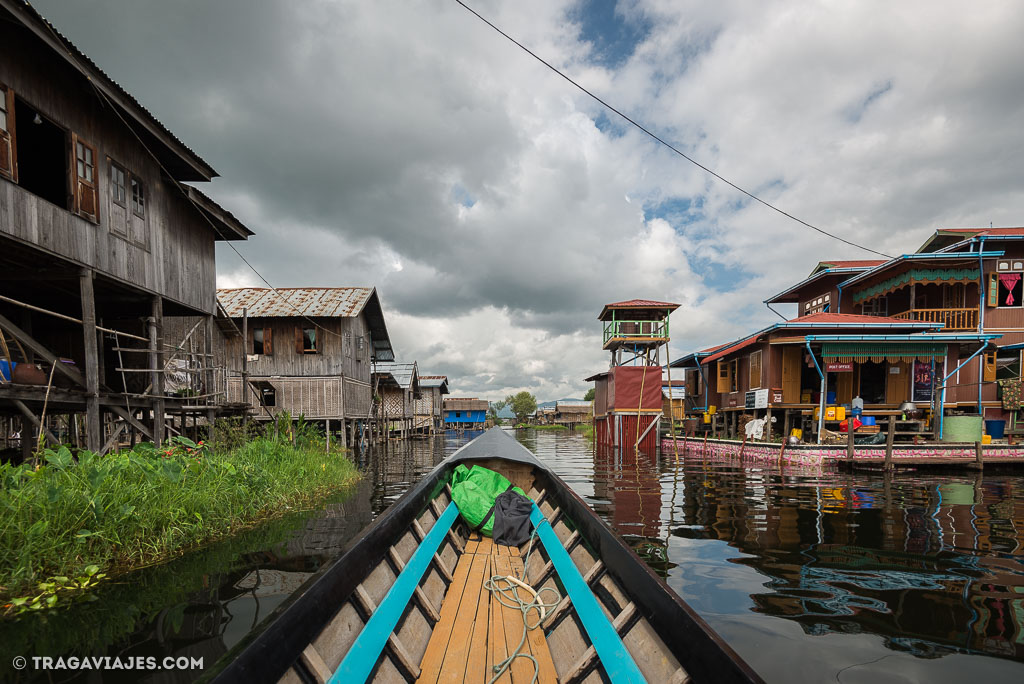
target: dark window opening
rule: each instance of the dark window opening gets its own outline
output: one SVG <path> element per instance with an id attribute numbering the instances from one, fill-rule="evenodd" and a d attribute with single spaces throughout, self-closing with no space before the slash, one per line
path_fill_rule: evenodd
<path id="1" fill-rule="evenodd" d="M 261 405 L 268 407 L 276 407 L 276 390 L 272 388 L 262 388 L 260 392 Z"/>
<path id="2" fill-rule="evenodd" d="M 865 404 L 879 404 L 885 402 L 887 377 L 887 364 L 866 361 L 860 364 L 860 390 L 859 395 L 863 400 Z"/>
<path id="3" fill-rule="evenodd" d="M 1008 351 L 998 350 L 996 354 L 996 380 L 1009 379 L 1015 379 L 1021 377 L 1021 351 Z"/>
<path id="4" fill-rule="evenodd" d="M 68 156 L 66 131 L 47 119 L 20 98 L 15 98 L 15 115 L 18 122 L 17 133 L 18 183 L 26 190 L 58 206 L 68 208 Z"/>
<path id="5" fill-rule="evenodd" d="M 997 301 L 999 307 L 1021 307 L 1024 296 L 1024 280 L 1021 273 L 998 273 L 998 288 Z"/>
<path id="6" fill-rule="evenodd" d="M 303 328 L 302 334 L 303 336 L 303 353 L 317 353 L 316 336 L 316 328 Z"/>
<path id="7" fill-rule="evenodd" d="M 253 331 L 253 354 L 261 355 L 264 354 L 264 330 L 258 328 Z"/>

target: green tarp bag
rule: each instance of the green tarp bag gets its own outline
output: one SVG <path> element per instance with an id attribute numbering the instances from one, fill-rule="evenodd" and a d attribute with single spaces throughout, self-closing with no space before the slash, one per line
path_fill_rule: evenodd
<path id="1" fill-rule="evenodd" d="M 512 487 L 509 480 L 497 472 L 475 465 L 471 467 L 461 464 L 455 468 L 451 478 L 452 498 L 456 504 L 463 519 L 474 531 L 483 522 L 478 531 L 485 536 L 491 537 L 493 526 L 493 512 L 495 501 L 498 495 L 510 489 L 524 496 L 525 492 L 520 487 Z"/>

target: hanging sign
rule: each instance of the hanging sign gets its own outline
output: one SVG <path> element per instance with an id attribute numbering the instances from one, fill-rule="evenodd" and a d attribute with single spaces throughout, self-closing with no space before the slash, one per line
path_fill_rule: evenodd
<path id="1" fill-rule="evenodd" d="M 931 362 L 914 361 L 913 384 L 913 389 L 912 402 L 932 402 L 932 391 L 934 379 Z"/>
<path id="2" fill-rule="evenodd" d="M 853 372 L 853 362 L 825 362 L 825 372 L 834 372 L 838 373 L 849 372 Z"/>

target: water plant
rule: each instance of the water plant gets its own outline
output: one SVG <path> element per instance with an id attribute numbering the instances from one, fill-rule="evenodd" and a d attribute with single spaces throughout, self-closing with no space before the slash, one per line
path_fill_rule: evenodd
<path id="1" fill-rule="evenodd" d="M 90 565 L 110 575 L 158 562 L 200 544 L 220 538 L 319 498 L 353 482 L 359 474 L 340 448 L 329 451 L 304 428 L 294 446 L 288 438 L 259 437 L 228 451 L 178 437 L 160 447 L 146 442 L 131 450 L 101 457 L 89 451 L 72 452 L 66 447 L 45 450 L 40 466 L 0 464 L 0 606 L 30 594 L 36 586 L 53 578 L 87 576 Z"/>

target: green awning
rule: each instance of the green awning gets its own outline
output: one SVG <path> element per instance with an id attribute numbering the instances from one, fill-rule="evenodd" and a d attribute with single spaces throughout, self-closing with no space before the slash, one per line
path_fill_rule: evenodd
<path id="1" fill-rule="evenodd" d="M 946 355 L 946 344 L 914 342 L 910 343 L 864 341 L 866 342 L 827 342 L 822 344 L 822 356 L 826 361 L 841 362 L 858 362 L 871 361 L 879 363 L 885 361 L 893 362 L 928 361 L 932 359 L 944 359 Z"/>
<path id="2" fill-rule="evenodd" d="M 912 269 L 875 285 L 854 293 L 853 298 L 855 303 L 887 294 L 907 286 L 913 283 L 927 284 L 932 283 L 962 283 L 977 282 L 979 278 L 979 269 L 962 268 L 964 269 Z"/>

